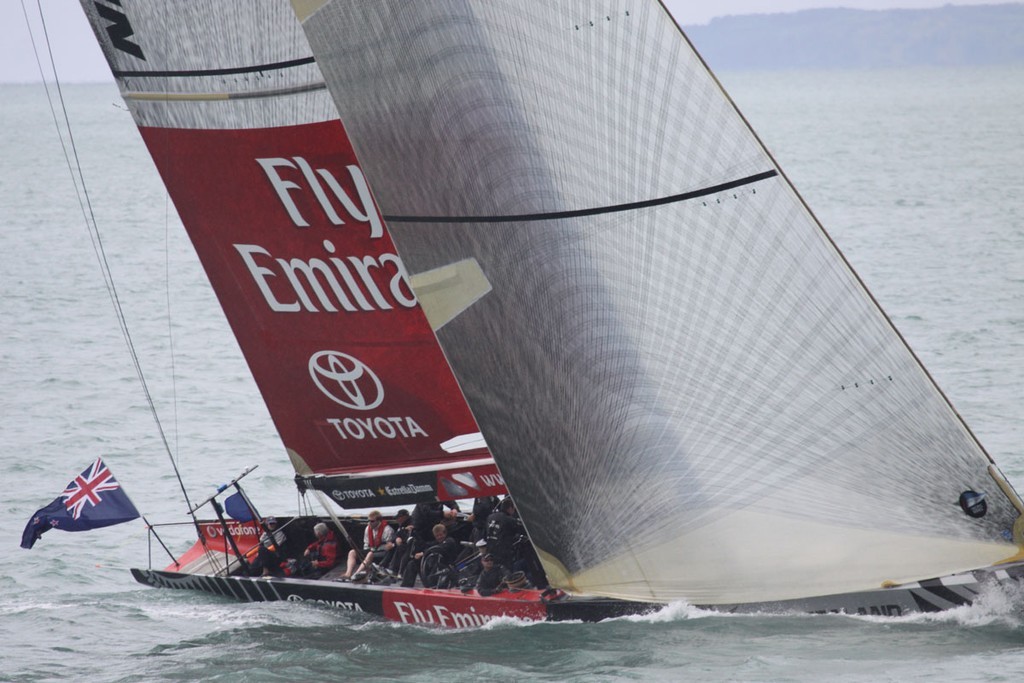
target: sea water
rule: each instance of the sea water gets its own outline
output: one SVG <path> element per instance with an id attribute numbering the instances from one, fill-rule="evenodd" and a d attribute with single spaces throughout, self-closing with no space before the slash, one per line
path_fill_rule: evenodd
<path id="1" fill-rule="evenodd" d="M 193 501 L 257 463 L 245 482 L 257 505 L 266 512 L 297 512 L 291 470 L 258 393 L 134 126 L 113 85 L 104 84 L 64 88 L 76 149 L 65 158 L 42 86 L 0 86 L 0 487 L 0 549 L 0 680 L 436 681 L 441 680 L 959 681 L 1008 680 L 1024 675 L 1024 597 L 999 593 L 951 613 L 894 618 L 831 616 L 727 616 L 676 604 L 650 616 L 594 624 L 494 622 L 481 629 L 454 631 L 399 625 L 323 606 L 236 603 L 201 594 L 154 590 L 133 583 L 127 567 L 168 563 L 161 549 L 148 546 L 142 522 L 80 534 L 47 533 L 30 552 L 17 548 L 24 522 L 100 454 L 150 521 L 185 522 L 185 502 L 169 463 L 176 459 Z M 1024 201 L 1024 68 L 720 73 L 723 83 L 795 185 L 978 437 L 1019 490 L 1024 490 Z M 94 217 L 153 406 L 140 386 L 84 221 Z M 187 525 L 165 534 L 177 552 L 190 543 Z M 74 188 L 67 161 L 83 168 L 86 192 Z"/>

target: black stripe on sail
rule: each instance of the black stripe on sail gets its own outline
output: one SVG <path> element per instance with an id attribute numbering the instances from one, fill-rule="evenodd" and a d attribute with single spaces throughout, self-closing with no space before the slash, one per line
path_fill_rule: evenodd
<path id="1" fill-rule="evenodd" d="M 163 71 L 137 70 L 112 70 L 114 77 L 138 77 L 161 78 L 190 77 L 215 76 L 265 72 L 285 69 L 315 63 L 315 58 L 311 56 L 303 58 L 267 64 L 239 67 L 196 70 L 167 70 Z"/>
<path id="2" fill-rule="evenodd" d="M 779 175 L 775 169 L 724 183 L 684 193 L 654 199 L 622 204 L 567 211 L 527 214 L 494 216 L 418 216 L 384 215 L 384 220 L 388 222 L 421 223 L 495 223 L 555 220 L 629 211 L 658 206 L 694 199 L 758 182 Z"/>

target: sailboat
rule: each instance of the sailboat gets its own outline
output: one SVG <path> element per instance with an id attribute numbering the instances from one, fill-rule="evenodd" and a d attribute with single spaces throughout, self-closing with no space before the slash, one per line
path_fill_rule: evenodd
<path id="1" fill-rule="evenodd" d="M 291 578 L 259 579 L 238 572 L 239 560 L 256 541 L 240 524 L 217 520 L 198 525 L 202 542 L 166 568 L 132 570 L 139 582 L 255 600 L 315 600 L 408 622 L 471 626 L 501 615 L 535 619 L 595 619 L 650 610 L 675 600 L 726 611 L 824 611 L 892 615 L 969 605 L 988 583 L 1014 585 L 1024 573 L 1022 501 L 856 274 L 660 1 L 458 0 L 431 2 L 328 0 L 145 3 L 83 0 L 82 4 L 270 410 L 301 489 L 323 500 L 331 523 L 358 538 L 359 526 L 335 511 L 510 493 L 556 595 L 524 590 L 484 597 L 471 590 L 407 588 Z M 308 536 L 316 517 L 289 521 Z"/>

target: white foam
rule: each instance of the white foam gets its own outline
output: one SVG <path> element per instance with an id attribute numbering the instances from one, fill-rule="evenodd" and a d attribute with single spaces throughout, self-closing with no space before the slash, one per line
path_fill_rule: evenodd
<path id="1" fill-rule="evenodd" d="M 623 616 L 615 619 L 617 621 L 627 621 L 641 623 L 666 623 L 715 616 L 723 616 L 723 613 L 699 608 L 682 601 L 670 603 L 655 611 L 644 614 Z"/>
<path id="2" fill-rule="evenodd" d="M 903 623 L 943 623 L 975 628 L 993 625 L 1002 625 L 1014 628 L 1024 627 L 1024 585 L 1000 583 L 984 585 L 974 603 L 938 612 L 913 613 L 898 617 L 871 616 L 861 615 L 852 617 L 861 620 L 886 624 L 895 621 Z"/>

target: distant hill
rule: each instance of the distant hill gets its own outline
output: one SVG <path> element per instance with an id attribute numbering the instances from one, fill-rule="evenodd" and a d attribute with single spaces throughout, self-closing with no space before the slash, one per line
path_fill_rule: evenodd
<path id="1" fill-rule="evenodd" d="M 683 27 L 712 69 L 844 68 L 859 67 L 1024 64 L 1024 3 L 1009 4 L 966 6 L 948 5 L 937 9 L 898 10 L 816 9 L 790 13 L 731 16 L 714 19 L 708 25 Z"/>

